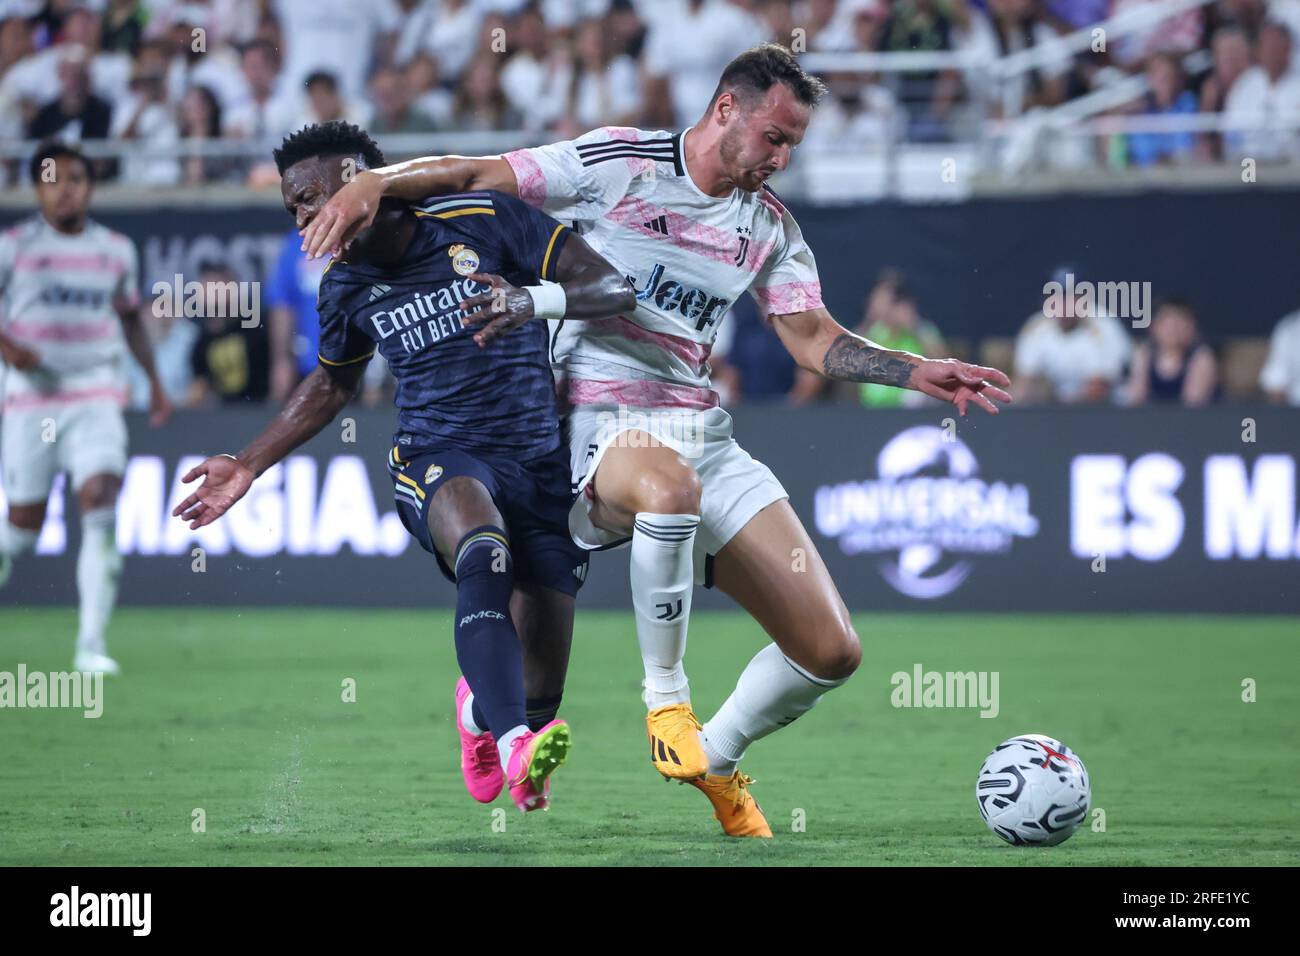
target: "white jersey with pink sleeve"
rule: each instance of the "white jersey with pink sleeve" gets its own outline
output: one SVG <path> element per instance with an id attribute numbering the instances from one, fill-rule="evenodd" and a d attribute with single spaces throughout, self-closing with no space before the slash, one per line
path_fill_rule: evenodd
<path id="1" fill-rule="evenodd" d="M 4 410 L 22 411 L 83 401 L 125 402 L 127 348 L 117 308 L 138 306 L 138 258 L 133 244 L 126 237 L 92 221 L 77 235 L 58 232 L 39 214 L 0 232 L 0 328 L 8 337 L 38 354 L 40 366 L 28 372 L 9 369 L 4 377 Z"/>
<path id="2" fill-rule="evenodd" d="M 566 406 L 615 405 L 706 409 L 718 406 L 718 396 L 710 387 L 708 358 L 720 321 L 739 296 L 749 291 L 769 315 L 799 312 L 823 305 L 815 260 L 791 214 L 769 188 L 714 197 L 702 193 L 688 174 L 682 141 L 685 134 L 606 126 L 572 140 L 505 154 L 515 174 L 520 198 L 557 218 L 572 221 L 576 232 L 632 281 L 638 297 L 634 311 L 599 321 L 559 321 L 553 329 L 550 355 Z"/>

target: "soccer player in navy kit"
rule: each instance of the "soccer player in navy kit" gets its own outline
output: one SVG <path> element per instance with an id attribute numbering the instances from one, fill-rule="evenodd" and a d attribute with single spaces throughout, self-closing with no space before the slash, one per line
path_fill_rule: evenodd
<path id="1" fill-rule="evenodd" d="M 586 556 L 569 536 L 570 472 L 568 449 L 561 440 L 545 323 L 533 318 L 599 319 L 633 307 L 634 293 L 629 283 L 571 230 L 512 196 L 486 191 L 439 197 L 425 205 L 392 202 L 323 274 L 318 305 L 321 324 L 319 365 L 296 389 L 277 418 L 239 456 L 212 456 L 184 477 L 206 479 L 173 513 L 197 528 L 214 521 L 246 493 L 255 478 L 326 426 L 353 395 L 365 365 L 378 349 L 397 380 L 398 427 L 388 461 L 402 522 L 457 586 L 455 641 L 462 674 L 456 694 L 465 781 L 474 798 L 489 803 L 505 785 L 524 812 L 547 806 L 550 774 L 568 754 L 569 727 L 555 716 L 563 686 L 525 688 L 524 660 L 567 659 L 575 595 L 585 575 Z M 368 134 L 347 123 L 312 125 L 288 137 L 275 153 L 286 207 L 301 229 L 357 170 L 384 166 L 384 158 Z"/>

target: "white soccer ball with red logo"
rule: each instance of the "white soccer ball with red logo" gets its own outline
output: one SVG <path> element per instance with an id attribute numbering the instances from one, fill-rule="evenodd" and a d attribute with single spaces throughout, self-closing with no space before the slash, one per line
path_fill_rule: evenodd
<path id="1" fill-rule="evenodd" d="M 998 745 L 982 764 L 977 781 L 976 795 L 981 816 L 992 831 L 1012 845 L 1050 846 L 1061 843 L 1071 835 L 1086 816 L 1090 805 L 1090 782 L 1084 763 L 1070 749 L 1058 740 L 1037 733 L 1012 738 Z"/>

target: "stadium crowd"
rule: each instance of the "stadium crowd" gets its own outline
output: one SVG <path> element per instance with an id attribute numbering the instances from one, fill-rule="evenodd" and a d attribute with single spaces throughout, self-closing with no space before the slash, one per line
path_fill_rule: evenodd
<path id="1" fill-rule="evenodd" d="M 771 38 L 800 52 L 963 51 L 981 63 L 1031 47 L 1052 47 L 1056 38 L 1153 0 L 367 0 L 0 0 L 0 134 L 6 139 L 118 140 L 144 144 L 146 154 L 104 169 L 129 184 L 268 183 L 266 167 L 232 158 L 186 154 L 186 145 L 220 139 L 272 141 L 308 122 L 344 117 L 378 134 L 514 130 L 564 139 L 601 124 L 677 129 L 693 122 L 723 66 L 737 51 Z M 1146 74 L 1149 92 L 1116 110 L 1132 114 L 1220 113 L 1238 119 L 1300 116 L 1300 56 L 1292 52 L 1300 29 L 1300 0 L 1218 0 L 1139 33 L 1127 33 L 1073 56 L 1063 53 L 993 91 L 979 72 L 824 73 L 831 91 L 806 139 L 807 149 L 867 147 L 895 133 L 920 142 L 945 141 L 970 129 L 969 121 L 1051 107 L 1127 75 Z M 1294 133 L 1199 134 L 1158 132 L 1108 138 L 1097 145 L 1097 158 L 1119 165 L 1203 160 L 1241 153 L 1265 162 L 1298 155 Z M 1207 67 L 1188 73 L 1186 55 L 1205 50 Z"/>
<path id="2" fill-rule="evenodd" d="M 1033 47 L 1052 48 L 1058 38 L 1154 0 L 366 0 L 0 0 L 0 135 L 6 143 L 43 138 L 132 141 L 151 148 L 101 165 L 100 174 L 137 187 L 223 183 L 266 186 L 279 181 L 263 147 L 307 123 L 346 118 L 384 137 L 437 132 L 515 131 L 538 139 L 571 137 L 600 124 L 679 129 L 693 122 L 731 56 L 769 38 L 802 52 L 963 51 L 985 61 Z M 975 72 L 824 73 L 830 93 L 816 112 L 804 149 L 855 149 L 896 134 L 920 143 L 961 137 L 968 121 L 1050 108 L 1128 76 L 1145 76 L 1150 92 L 1112 111 L 1133 115 L 1217 114 L 1300 121 L 1300 0 L 1216 0 L 1140 33 L 1125 32 L 1104 48 L 1051 59 L 993 94 Z M 943 339 L 941 317 L 928 321 L 900 272 L 886 269 L 865 301 L 859 331 L 884 344 L 934 355 L 954 354 L 1014 368 L 1024 400 L 1143 402 L 1169 400 L 1195 405 L 1217 400 L 1239 357 L 1217 354 L 1199 338 L 1194 304 L 1173 300 L 1161 306 L 1148 332 L 1134 333 L 1109 316 L 1056 317 L 1036 314 L 1002 353 Z M 323 264 L 304 260 L 291 233 L 263 284 L 269 321 L 251 333 L 225 321 L 149 316 L 165 382 L 181 404 L 282 399 L 315 362 L 315 290 Z M 797 369 L 748 300 L 734 308 L 711 359 L 724 401 L 779 399 L 802 403 L 829 397 L 825 382 Z M 1150 132 L 1099 139 L 1096 158 L 1113 166 L 1210 161 L 1248 155 L 1260 162 L 1300 159 L 1300 139 L 1292 129 L 1232 133 Z M 1261 350 L 1245 362 L 1255 391 L 1300 404 L 1300 317 L 1282 320 L 1266 357 Z M 197 155 L 187 145 L 227 139 L 260 146 L 244 155 Z M 850 396 L 873 408 L 910 401 L 912 394 L 868 386 Z M 365 394 L 367 402 L 385 399 L 385 372 L 377 362 Z M 210 262 L 201 281 L 235 279 L 221 262 Z M 11 183 L 22 179 L 16 157 L 7 170 Z"/>

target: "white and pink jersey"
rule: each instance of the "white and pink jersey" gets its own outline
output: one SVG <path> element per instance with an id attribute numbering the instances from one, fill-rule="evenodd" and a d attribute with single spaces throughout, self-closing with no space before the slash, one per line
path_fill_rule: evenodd
<path id="1" fill-rule="evenodd" d="M 127 347 L 116 307 L 138 306 L 138 262 L 135 247 L 126 237 L 90 220 L 76 236 L 58 232 L 39 214 L 0 233 L 0 328 L 7 336 L 41 356 L 40 368 L 26 372 L 8 368 L 4 377 L 4 407 L 7 412 L 81 401 L 125 401 Z"/>
<path id="2" fill-rule="evenodd" d="M 814 258 L 791 214 L 767 187 L 753 193 L 738 189 L 721 199 L 701 192 L 687 172 L 682 140 L 685 135 L 606 126 L 573 140 L 508 153 L 505 157 L 515 172 L 520 198 L 560 220 L 569 220 L 591 246 L 630 279 L 637 292 L 637 307 L 628 314 L 600 321 L 559 321 L 552 332 L 552 362 L 566 405 L 708 408 L 718 405 L 718 396 L 710 387 L 708 360 L 719 322 L 739 296 L 749 291 L 769 315 L 799 312 L 823 305 Z"/>

